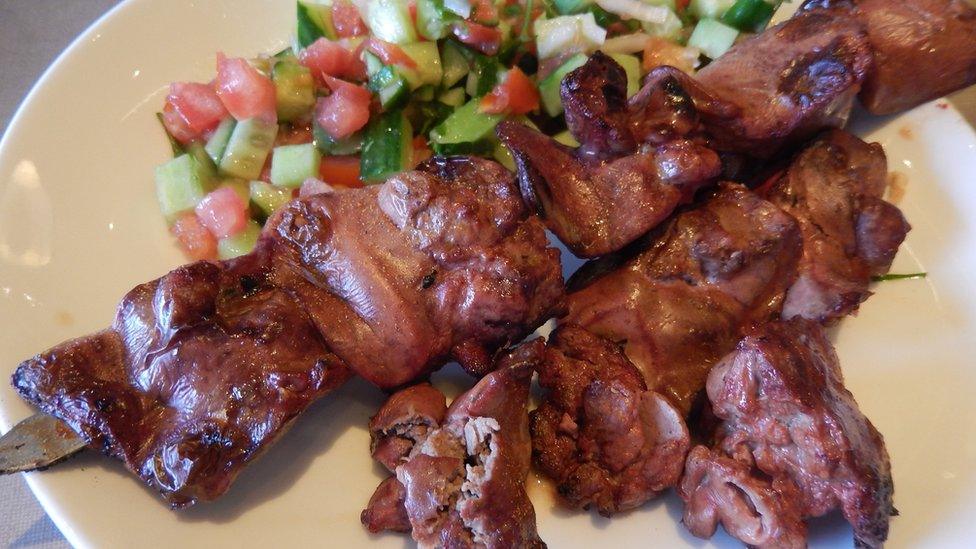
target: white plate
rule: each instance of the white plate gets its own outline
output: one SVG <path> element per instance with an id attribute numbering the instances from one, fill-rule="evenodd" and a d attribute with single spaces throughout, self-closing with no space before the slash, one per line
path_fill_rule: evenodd
<path id="1" fill-rule="evenodd" d="M 9 374 L 19 361 L 58 342 L 109 325 L 117 301 L 132 285 L 157 277 L 181 262 L 156 207 L 151 168 L 167 158 L 167 145 L 154 116 L 171 80 L 210 80 L 217 49 L 233 55 L 251 55 L 280 48 L 292 31 L 294 0 L 134 0 L 122 4 L 91 28 L 49 69 L 16 116 L 0 148 L 0 364 Z M 976 225 L 970 212 L 976 211 L 976 135 L 953 109 L 931 104 L 894 120 L 861 120 L 860 134 L 885 143 L 893 168 L 908 175 L 907 193 L 901 205 L 915 228 L 895 265 L 894 272 L 929 271 L 928 280 L 883 283 L 855 319 L 844 321 L 837 338 L 847 382 L 865 412 L 886 436 L 893 463 L 899 516 L 892 523 L 890 547 L 972 545 L 976 532 L 976 377 L 971 358 L 976 334 Z M 279 444 L 249 468 L 222 501 L 174 513 L 116 462 L 90 452 L 50 471 L 28 475 L 28 483 L 63 533 L 77 547 L 358 545 L 411 546 L 405 538 L 393 535 L 369 537 L 359 525 L 359 514 L 382 474 L 368 459 L 365 423 L 382 399 L 380 393 L 356 381 L 311 410 Z M 679 525 L 680 503 L 669 496 L 615 521 L 555 510 L 544 485 L 532 483 L 542 537 L 553 547 L 702 545 Z M 836 518 L 815 521 L 812 530 L 814 545 L 851 546 L 849 528 Z M 5 429 L 32 412 L 4 382 L 0 388 L 0 422 Z M 739 547 L 720 535 L 718 544 Z"/>

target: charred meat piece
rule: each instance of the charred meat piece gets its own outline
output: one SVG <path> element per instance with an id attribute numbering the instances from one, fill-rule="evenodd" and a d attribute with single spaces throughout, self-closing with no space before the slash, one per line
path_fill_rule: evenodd
<path id="1" fill-rule="evenodd" d="M 123 299 L 112 329 L 62 344 L 21 364 L 12 378 L 18 393 L 47 413 L 60 417 L 94 447 L 119 460 L 177 508 L 201 500 L 211 500 L 224 493 L 246 463 L 271 444 L 308 405 L 351 377 L 351 372 L 327 347 L 308 315 L 291 296 L 262 277 L 255 256 L 224 264 L 196 263 L 180 268 L 158 280 L 138 286 Z"/>
<path id="2" fill-rule="evenodd" d="M 737 45 L 698 73 L 697 78 L 707 89 L 722 99 L 739 106 L 740 114 L 732 119 L 708 124 L 708 132 L 714 139 L 713 144 L 718 150 L 743 153 L 760 158 L 770 158 L 784 146 L 800 143 L 827 127 L 842 127 L 846 123 L 854 101 L 872 61 L 872 54 L 861 25 L 842 11 L 818 9 L 806 12 Z"/>
<path id="3" fill-rule="evenodd" d="M 793 218 L 746 188 L 726 184 L 699 207 L 679 214 L 634 257 L 602 273 L 591 275 L 599 264 L 578 274 L 570 283 L 569 312 L 562 324 L 573 324 L 622 345 L 627 356 L 641 371 L 649 389 L 666 396 L 687 414 L 704 385 L 708 370 L 736 345 L 741 325 L 778 315 L 787 288 L 792 284 L 802 247 L 799 227 Z"/>
<path id="4" fill-rule="evenodd" d="M 376 415 L 372 417 L 369 426 L 371 441 L 371 455 L 392 473 L 396 472 L 396 467 L 404 461 L 418 442 L 424 440 L 430 432 L 441 424 L 446 414 L 447 408 L 446 399 L 442 393 L 427 383 L 422 383 L 400 391 L 391 396 Z"/>
<path id="5" fill-rule="evenodd" d="M 892 500 L 893 486 L 888 455 L 881 435 L 859 409 L 850 392 L 845 389 L 836 354 L 821 327 L 811 321 L 796 319 L 791 321 L 769 323 L 754 330 L 737 345 L 735 351 L 718 363 L 709 375 L 707 390 L 714 414 L 722 421 L 718 431 L 719 448 L 727 454 L 752 465 L 775 483 L 789 481 L 798 489 L 798 496 L 783 493 L 783 497 L 800 502 L 803 517 L 816 517 L 839 508 L 853 527 L 856 543 L 871 547 L 881 546 L 887 537 L 890 516 L 894 514 Z"/>
<path id="6" fill-rule="evenodd" d="M 307 405 L 350 377 L 349 368 L 380 387 L 395 387 L 413 380 L 454 357 L 473 370 L 485 370 L 496 348 L 521 338 L 562 308 L 564 290 L 557 250 L 549 249 L 542 225 L 527 215 L 511 174 L 494 163 L 470 158 L 432 159 L 420 171 L 401 174 L 385 184 L 364 189 L 314 195 L 294 201 L 270 220 L 253 254 L 229 262 L 192 264 L 132 290 L 122 301 L 110 330 L 58 346 L 19 365 L 12 382 L 22 397 L 67 423 L 91 445 L 117 458 L 177 507 L 221 496 L 244 464 L 273 441 Z"/>
<path id="7" fill-rule="evenodd" d="M 576 327 L 567 325 L 561 327 L 550 336 L 545 356 L 539 368 L 541 385 L 546 392 L 543 402 L 530 416 L 534 461 L 541 471 L 556 482 L 558 494 L 572 507 L 594 508 L 606 516 L 640 506 L 679 481 L 685 456 L 690 446 L 689 433 L 681 413 L 664 397 L 646 389 L 642 374 L 626 357 L 616 344 Z"/>
<path id="8" fill-rule="evenodd" d="M 903 0 L 897 3 L 886 0 L 808 0 L 802 8 L 807 10 L 820 8 L 826 5 L 852 9 L 853 16 L 865 27 L 874 55 L 874 63 L 864 83 L 860 98 L 867 109 L 876 114 L 892 114 L 948 94 L 976 83 L 976 10 L 964 0 Z"/>
<path id="9" fill-rule="evenodd" d="M 796 488 L 788 481 L 775 482 L 755 473 L 749 466 L 702 446 L 696 446 L 689 454 L 678 492 L 685 504 L 682 522 L 693 535 L 705 539 L 712 538 L 720 523 L 728 533 L 751 547 L 777 549 L 806 548 L 806 528 L 796 498 Z"/>
<path id="10" fill-rule="evenodd" d="M 562 308 L 563 283 L 558 251 L 549 247 L 542 225 L 525 210 L 512 174 L 494 162 L 466 157 L 434 158 L 421 165 L 417 170 L 396 175 L 381 186 L 317 195 L 293 202 L 268 223 L 273 237 L 282 244 L 278 271 L 302 302 L 318 304 L 309 311 L 330 348 L 360 375 L 381 388 L 393 388 L 406 384 L 453 358 L 472 373 L 483 373 L 490 367 L 493 350 L 521 339 Z"/>
<path id="11" fill-rule="evenodd" d="M 572 149 L 533 129 L 514 121 L 503 122 L 497 129 L 498 136 L 514 155 L 523 196 L 529 205 L 540 213 L 549 228 L 579 257 L 595 257 L 621 249 L 665 220 L 680 205 L 689 201 L 698 189 L 715 179 L 721 173 L 721 161 L 716 153 L 687 136 L 700 126 L 695 105 L 680 83 L 692 81 L 676 70 L 665 66 L 652 74 L 645 89 L 628 104 L 626 97 L 626 78 L 623 69 L 612 59 L 598 52 L 585 64 L 564 78 L 561 90 L 569 128 L 582 146 Z M 701 103 L 711 106 L 706 98 Z"/>
<path id="12" fill-rule="evenodd" d="M 372 531 L 402 529 L 401 516 L 407 516 L 409 529 L 419 547 L 525 548 L 546 546 L 537 535 L 534 510 L 524 488 L 531 458 L 527 405 L 531 376 L 543 353 L 543 341 L 535 340 L 516 349 L 500 359 L 495 370 L 452 403 L 443 422 L 415 444 L 407 458 L 396 467 L 396 477 L 388 479 L 378 488 L 362 516 L 364 524 Z M 377 417 L 417 399 L 416 394 L 406 399 L 394 396 Z"/>
<path id="13" fill-rule="evenodd" d="M 887 160 L 880 144 L 868 144 L 840 129 L 825 134 L 800 154 L 785 173 L 769 190 L 766 197 L 798 219 L 803 233 L 804 249 L 797 280 L 788 292 L 783 312 L 784 319 L 799 316 L 828 324 L 856 311 L 859 305 L 872 294 L 868 289 L 872 276 L 885 274 L 910 227 L 898 208 L 882 199 L 887 183 Z"/>

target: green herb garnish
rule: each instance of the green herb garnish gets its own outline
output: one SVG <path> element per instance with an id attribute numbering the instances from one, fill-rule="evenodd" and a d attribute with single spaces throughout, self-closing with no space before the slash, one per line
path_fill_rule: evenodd
<path id="1" fill-rule="evenodd" d="M 873 282 L 880 282 L 898 280 L 919 279 L 923 279 L 927 277 L 927 272 L 919 272 L 921 273 L 899 274 L 890 274 L 872 277 Z"/>

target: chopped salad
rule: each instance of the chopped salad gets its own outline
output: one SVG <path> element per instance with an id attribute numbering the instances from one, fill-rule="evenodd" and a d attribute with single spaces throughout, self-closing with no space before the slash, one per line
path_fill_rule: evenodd
<path id="1" fill-rule="evenodd" d="M 638 91 L 642 77 L 655 67 L 669 64 L 690 73 L 728 50 L 742 36 L 765 28 L 779 3 L 766 0 L 330 0 L 325 2 L 297 1 L 296 30 L 292 46 L 280 52 L 251 59 L 233 58 L 217 53 L 216 78 L 208 83 L 173 82 L 159 117 L 173 146 L 174 158 L 157 168 L 155 179 L 160 208 L 185 254 L 191 259 L 235 258 L 252 250 L 265 220 L 296 195 L 318 192 L 325 184 L 335 187 L 356 187 L 381 182 L 393 174 L 411 169 L 432 154 L 468 154 L 493 158 L 512 169 L 512 158 L 494 136 L 494 127 L 504 118 L 517 118 L 571 145 L 575 143 L 567 131 L 558 89 L 564 76 L 585 62 L 597 49 L 611 56 L 626 70 L 629 95 Z"/>

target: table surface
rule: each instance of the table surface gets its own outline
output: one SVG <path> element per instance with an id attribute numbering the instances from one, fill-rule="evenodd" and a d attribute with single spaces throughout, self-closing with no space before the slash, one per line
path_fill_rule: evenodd
<path id="1" fill-rule="evenodd" d="M 71 0 L 0 0 L 0 66 L 4 67 L 4 75 L 0 82 L 0 135 L 4 132 L 18 105 L 42 72 L 71 41 L 99 16 L 116 4 L 120 0 L 86 0 L 82 2 Z M 63 549 L 69 546 L 34 498 L 20 476 L 5 476 L 0 478 L 0 548 Z M 976 87 L 951 97 L 954 103 L 972 124 L 976 127 Z M 36 17 L 42 12 L 45 17 Z"/>

